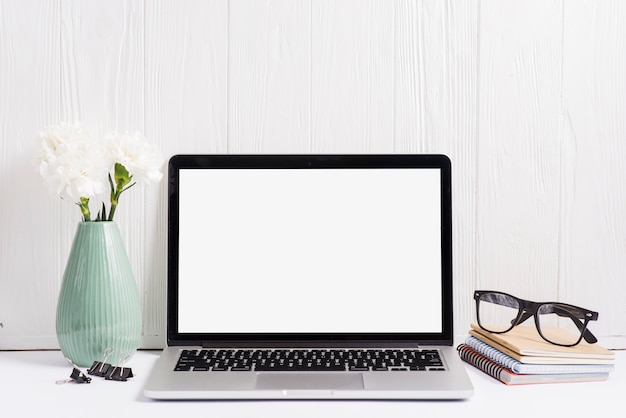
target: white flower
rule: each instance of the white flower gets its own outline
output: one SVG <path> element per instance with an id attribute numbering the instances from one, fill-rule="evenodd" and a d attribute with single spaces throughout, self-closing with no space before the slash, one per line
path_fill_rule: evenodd
<path id="1" fill-rule="evenodd" d="M 35 156 L 35 165 L 40 168 L 40 172 L 48 164 L 54 161 L 63 151 L 58 149 L 66 144 L 70 144 L 86 140 L 93 136 L 78 123 L 72 124 L 67 124 L 63 123 L 59 125 L 51 125 L 47 127 L 45 131 L 40 131 L 39 136 L 41 148 L 40 152 Z"/>
<path id="2" fill-rule="evenodd" d="M 104 192 L 110 187 L 110 204 L 108 212 L 104 203 L 100 207 L 96 221 L 112 221 L 114 216 L 121 194 L 139 182 L 158 183 L 162 177 L 160 170 L 163 160 L 156 146 L 147 143 L 140 133 L 128 134 L 108 134 L 102 139 L 97 139 L 86 129 L 77 123 L 69 124 L 51 125 L 39 134 L 41 148 L 34 161 L 49 190 L 55 194 L 73 199 L 80 208 L 84 221 L 92 221 L 88 202 L 91 198 Z"/>
<path id="3" fill-rule="evenodd" d="M 164 161 L 158 149 L 155 145 L 148 143 L 140 133 L 111 133 L 104 136 L 103 143 L 112 166 L 116 163 L 122 164 L 128 171 L 134 181 L 142 183 L 157 183 L 162 179 L 161 167 Z"/>
<path id="4" fill-rule="evenodd" d="M 102 159 L 102 147 L 93 137 L 89 131 L 85 129 L 79 124 L 63 124 L 49 126 L 46 130 L 39 133 L 41 144 L 41 151 L 36 158 L 36 163 L 43 178 L 50 191 L 62 197 L 68 197 L 77 200 L 83 197 L 92 197 L 105 191 L 107 185 L 106 180 L 106 174 L 108 170 L 107 162 Z"/>

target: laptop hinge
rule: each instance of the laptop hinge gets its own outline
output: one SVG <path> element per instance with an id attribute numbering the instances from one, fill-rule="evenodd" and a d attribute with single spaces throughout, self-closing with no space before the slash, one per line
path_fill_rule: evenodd
<path id="1" fill-rule="evenodd" d="M 336 341 L 329 342 L 313 341 L 300 341 L 296 342 L 292 341 L 247 341 L 243 342 L 223 341 L 217 342 L 204 342 L 199 345 L 203 348 L 209 349 L 222 348 L 250 348 L 261 349 L 265 348 L 269 349 L 276 348 L 330 348 L 346 348 L 344 349 L 356 348 L 423 348 L 423 345 L 415 342 L 367 342 L 348 342 L 344 341 L 340 342 Z"/>

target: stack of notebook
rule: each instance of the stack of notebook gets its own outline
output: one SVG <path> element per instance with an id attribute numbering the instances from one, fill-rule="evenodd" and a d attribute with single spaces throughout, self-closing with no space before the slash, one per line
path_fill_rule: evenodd
<path id="1" fill-rule="evenodd" d="M 458 346 L 459 355 L 465 361 L 491 376 L 508 385 L 565 382 L 598 381 L 607 379 L 614 368 L 615 354 L 598 344 L 590 344 L 583 341 L 572 347 L 563 347 L 551 344 L 542 339 L 534 326 L 518 326 L 504 334 L 494 334 L 481 329 L 478 325 L 472 324 L 465 342 Z"/>

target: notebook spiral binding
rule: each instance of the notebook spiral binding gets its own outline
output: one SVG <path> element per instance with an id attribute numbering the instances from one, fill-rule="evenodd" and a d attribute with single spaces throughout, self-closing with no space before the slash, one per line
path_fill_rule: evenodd
<path id="1" fill-rule="evenodd" d="M 478 368 L 482 371 L 494 378 L 501 381 L 501 374 L 504 369 L 504 367 L 485 357 L 470 350 L 470 348 L 463 344 L 460 344 L 457 348 L 460 358 L 464 361 Z"/>

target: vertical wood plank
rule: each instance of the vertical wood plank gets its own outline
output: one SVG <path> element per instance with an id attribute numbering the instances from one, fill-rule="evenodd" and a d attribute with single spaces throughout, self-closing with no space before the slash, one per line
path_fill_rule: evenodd
<path id="1" fill-rule="evenodd" d="M 463 335 L 475 315 L 471 297 L 476 281 L 475 275 L 476 161 L 477 140 L 476 135 L 477 54 L 478 50 L 477 1 L 462 2 L 418 1 L 407 0 L 396 2 L 395 18 L 396 26 L 394 53 L 394 139 L 396 152 L 429 153 L 442 153 L 451 157 L 453 170 L 453 260 L 455 327 L 455 335 Z"/>
<path id="2" fill-rule="evenodd" d="M 310 147 L 310 121 L 311 9 L 310 1 L 272 0 L 231 0 L 229 26 L 229 59 L 228 66 L 229 88 L 229 125 L 229 152 L 274 153 L 297 153 L 308 152 Z"/>
<path id="3" fill-rule="evenodd" d="M 626 282 L 623 277 L 626 270 L 626 160 L 626 118 L 624 113 L 626 102 L 626 30 L 623 23 L 626 19 L 626 4 L 620 1 L 593 2 L 580 0 L 564 2 L 563 106 L 564 110 L 563 124 L 562 191 L 562 209 L 560 214 L 561 240 L 561 259 L 560 298 L 600 312 L 599 322 L 589 325 L 597 335 L 626 335 Z"/>
<path id="4" fill-rule="evenodd" d="M 186 0 L 174 2 L 166 0 L 146 2 L 146 124 L 149 135 L 161 144 L 167 156 L 178 153 L 206 152 L 227 152 L 227 112 L 227 46 L 228 0 L 214 0 L 208 1 Z"/>
<path id="5" fill-rule="evenodd" d="M 387 0 L 353 0 L 347 1 L 324 0 L 312 2 L 311 91 L 311 117 L 312 151 L 328 153 L 394 152 L 393 135 L 393 109 L 394 17 L 393 8 Z"/>
<path id="6" fill-rule="evenodd" d="M 143 97 L 144 92 L 143 73 L 143 5 L 141 0 L 116 0 L 104 2 L 93 0 L 61 0 L 62 38 L 62 116 L 69 121 L 81 121 L 100 134 L 113 131 L 142 130 L 144 114 Z"/>
<path id="7" fill-rule="evenodd" d="M 50 348 L 56 345 L 54 330 L 56 302 L 63 267 L 60 252 L 55 242 L 58 232 L 59 199 L 50 195 L 43 185 L 43 181 L 31 161 L 38 146 L 36 133 L 51 121 L 57 121 L 59 116 L 59 2 L 55 0 L 40 0 L 27 2 L 0 1 L 0 232 L 0 329 L 0 349 L 37 348 Z"/>
<path id="8" fill-rule="evenodd" d="M 477 188 L 477 247 L 478 283 L 479 287 L 499 289 L 534 298 L 553 298 L 557 296 L 560 180 L 559 156 L 561 151 L 560 114 L 562 35 L 562 18 L 561 1 L 480 1 L 479 89 L 478 94 L 479 130 Z"/>
<path id="9" fill-rule="evenodd" d="M 179 153 L 221 153 L 227 151 L 227 94 L 228 0 L 199 1 L 195 0 L 172 1 L 160 0 L 145 2 L 146 37 L 145 54 L 145 102 L 146 110 L 145 127 L 147 137 L 161 147 L 166 158 Z M 145 293 L 144 308 L 144 346 L 163 347 L 165 332 L 167 209 L 167 182 L 165 177 L 159 187 L 146 190 L 145 199 L 144 263 L 145 279 L 143 289 Z"/>
<path id="10" fill-rule="evenodd" d="M 103 135 L 109 132 L 144 132 L 144 25 L 142 0 L 116 0 L 104 2 L 96 0 L 61 0 L 61 117 L 63 121 L 70 122 L 80 121 L 97 135 Z M 115 219 L 120 228 L 141 295 L 144 285 L 144 236 L 146 226 L 143 215 L 146 207 L 141 185 L 122 195 Z M 67 202 L 61 215 L 62 234 L 60 238 L 60 245 L 64 253 L 62 259 L 66 261 L 80 214 L 75 206 Z M 96 213 L 103 201 L 108 202 L 108 193 L 98 198 L 92 198 L 92 213 Z"/>

